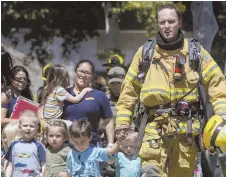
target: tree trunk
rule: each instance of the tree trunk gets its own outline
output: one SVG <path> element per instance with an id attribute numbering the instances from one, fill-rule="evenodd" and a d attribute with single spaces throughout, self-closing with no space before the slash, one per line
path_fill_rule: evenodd
<path id="1" fill-rule="evenodd" d="M 107 33 L 109 43 L 108 48 L 110 49 L 114 49 L 119 48 L 119 44 L 118 39 L 120 30 L 119 27 L 118 19 L 118 15 L 112 13 L 112 11 L 111 2 L 106 2 L 102 4 L 104 5 L 103 6 L 105 15 L 105 23 L 106 35 Z"/>
<path id="2" fill-rule="evenodd" d="M 211 50 L 213 40 L 219 28 L 214 14 L 213 9 L 212 2 L 210 1 L 204 1 L 198 2 L 200 1 L 193 1 L 192 4 L 191 9 L 193 17 L 193 37 L 196 38 L 207 51 L 210 52 Z"/>

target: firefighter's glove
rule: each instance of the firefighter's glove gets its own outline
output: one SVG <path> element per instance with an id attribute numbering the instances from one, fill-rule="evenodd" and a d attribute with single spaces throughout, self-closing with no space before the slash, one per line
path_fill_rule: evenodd
<path id="1" fill-rule="evenodd" d="M 157 167 L 153 165 L 147 165 L 143 166 L 141 170 L 142 174 L 142 176 L 140 177 L 158 177 L 159 175 L 159 171 L 161 170 Z"/>
<path id="2" fill-rule="evenodd" d="M 123 140 L 127 137 L 128 133 L 128 132 L 130 128 L 119 128 L 121 129 L 116 129 L 115 134 L 116 134 L 116 138 L 119 140 Z"/>
<path id="3" fill-rule="evenodd" d="M 175 134 L 177 129 L 177 125 L 175 121 L 171 120 L 167 123 L 169 124 L 163 124 L 162 127 L 165 135 L 174 135 Z"/>
<path id="4" fill-rule="evenodd" d="M 168 133 L 171 135 L 176 133 L 177 126 L 176 122 L 172 120 L 172 121 L 169 122 L 168 127 Z"/>

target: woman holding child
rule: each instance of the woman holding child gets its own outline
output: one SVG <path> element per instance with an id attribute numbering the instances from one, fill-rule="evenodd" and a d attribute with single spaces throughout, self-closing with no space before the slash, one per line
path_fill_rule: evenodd
<path id="1" fill-rule="evenodd" d="M 98 146 L 98 129 L 100 118 L 102 118 L 104 122 L 106 129 L 108 143 L 113 143 L 114 139 L 114 125 L 112 117 L 112 113 L 108 99 L 104 92 L 94 89 L 94 90 L 86 94 L 84 98 L 80 102 L 76 104 L 71 103 L 67 101 L 64 102 L 64 111 L 63 118 L 66 120 L 70 120 L 72 121 L 77 120 L 83 117 L 87 117 L 92 126 L 92 139 L 91 143 Z M 95 68 L 92 62 L 88 60 L 81 60 L 75 67 L 75 84 L 66 90 L 72 95 L 75 96 L 82 92 L 82 90 L 92 85 L 93 78 L 95 74 Z"/>

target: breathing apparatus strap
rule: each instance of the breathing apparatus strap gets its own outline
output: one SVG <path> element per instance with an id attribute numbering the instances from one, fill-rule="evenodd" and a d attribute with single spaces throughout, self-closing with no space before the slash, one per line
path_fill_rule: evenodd
<path id="1" fill-rule="evenodd" d="M 150 40 L 144 44 L 142 52 L 142 60 L 139 66 L 139 71 L 137 75 L 138 80 L 143 84 L 144 80 L 148 70 L 150 67 L 152 63 L 152 60 L 154 52 L 156 41 L 154 40 Z M 137 156 L 140 150 L 142 143 L 144 135 L 145 129 L 145 127 L 147 123 L 149 112 L 149 108 L 145 107 L 143 116 L 141 120 L 141 122 L 138 133 L 138 137 L 135 154 Z M 138 108 L 137 112 L 140 108 L 140 102 Z"/>

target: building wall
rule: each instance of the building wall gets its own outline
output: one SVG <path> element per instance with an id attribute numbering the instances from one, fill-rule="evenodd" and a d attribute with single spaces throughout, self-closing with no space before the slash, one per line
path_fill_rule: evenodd
<path id="1" fill-rule="evenodd" d="M 99 52 L 109 47 L 108 43 L 108 39 L 106 34 L 104 30 L 99 30 L 99 32 L 100 36 L 90 39 L 79 44 L 78 45 L 78 52 L 74 51 L 73 49 L 68 59 L 71 62 L 67 62 L 67 59 L 61 57 L 62 50 L 61 48 L 62 38 L 55 37 L 53 42 L 48 44 L 47 43 L 43 44 L 50 50 L 52 50 L 54 57 L 53 62 L 54 60 L 54 63 L 69 65 L 67 64 L 75 63 L 80 60 L 83 59 L 87 59 L 92 60 L 95 64 L 97 68 L 97 70 L 101 71 L 105 69 L 101 64 L 106 62 L 105 61 L 103 62 L 99 61 L 96 56 L 97 51 Z M 118 48 L 121 49 L 122 52 L 125 56 L 125 62 L 126 64 L 130 63 L 130 62 L 138 48 L 140 46 L 147 40 L 146 34 L 144 30 L 123 30 L 125 31 L 120 31 L 119 40 L 119 44 Z M 31 47 L 30 42 L 25 43 L 23 39 L 23 36 L 27 29 L 20 29 L 18 33 L 14 36 L 19 38 L 19 42 L 16 48 L 15 49 L 21 52 L 26 54 L 29 52 L 30 48 Z M 1 36 L 2 38 L 1 42 L 6 45 L 11 45 L 11 42 L 3 36 Z"/>
<path id="2" fill-rule="evenodd" d="M 104 30 L 99 30 L 99 36 L 92 39 L 89 39 L 79 44 L 78 45 L 77 53 L 75 50 L 71 50 L 69 58 L 64 58 L 61 56 L 62 50 L 61 46 L 62 42 L 62 38 L 55 37 L 52 43 L 44 43 L 46 48 L 52 51 L 53 55 L 53 62 L 57 64 L 61 64 L 68 68 L 71 79 L 73 79 L 73 73 L 74 67 L 77 62 L 83 59 L 88 59 L 93 62 L 95 66 L 97 71 L 105 71 L 105 67 L 101 65 L 107 62 L 98 60 L 96 55 L 98 51 L 99 52 L 103 51 L 108 48 L 108 39 L 106 34 Z M 122 52 L 125 56 L 125 63 L 126 65 L 130 63 L 139 46 L 141 46 L 147 39 L 145 35 L 147 33 L 143 30 L 126 30 L 120 31 L 119 40 L 119 45 L 118 47 Z M 24 54 L 28 54 L 30 50 L 31 44 L 28 42 L 24 43 L 23 36 L 29 29 L 21 29 L 15 35 L 19 40 L 17 47 L 13 49 Z M 1 43 L 7 46 L 12 46 L 11 42 L 3 36 L 1 36 Z M 33 84 L 32 90 L 35 91 L 42 83 L 41 79 Z M 31 68 L 30 73 L 31 77 L 37 77 L 37 71 L 31 74 L 32 70 Z M 35 66 L 39 67 L 40 77 L 41 78 L 41 66 Z M 14 57 L 14 61 L 18 61 L 15 55 Z M 32 67 L 28 65 L 27 68 Z M 34 61 L 30 65 L 34 64 Z M 37 61 L 35 65 L 38 65 Z M 21 60 L 19 63 L 18 64 L 21 64 Z"/>

